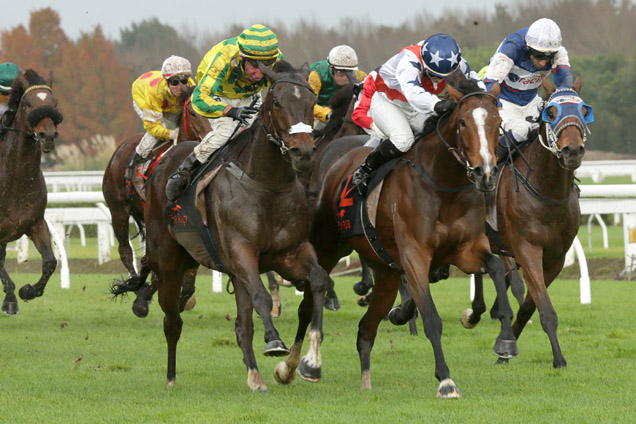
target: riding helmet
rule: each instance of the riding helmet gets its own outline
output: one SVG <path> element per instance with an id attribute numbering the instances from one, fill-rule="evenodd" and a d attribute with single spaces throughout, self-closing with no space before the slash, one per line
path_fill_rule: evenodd
<path id="1" fill-rule="evenodd" d="M 458 67 L 461 60 L 461 52 L 454 38 L 446 34 L 439 33 L 431 36 L 422 42 L 421 55 L 424 66 L 430 75 L 441 78 L 447 77 Z"/>

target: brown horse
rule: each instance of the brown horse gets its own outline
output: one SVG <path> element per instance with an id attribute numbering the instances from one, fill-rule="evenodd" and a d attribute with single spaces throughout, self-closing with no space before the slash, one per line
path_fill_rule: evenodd
<path id="1" fill-rule="evenodd" d="M 42 153 L 50 153 L 55 147 L 55 142 L 58 136 L 57 127 L 63 118 L 58 108 L 58 102 L 52 92 L 53 76 L 50 72 L 47 82 L 31 68 L 23 74 L 19 74 L 12 85 L 12 92 L 9 102 L 9 111 L 15 111 L 14 121 L 10 122 L 2 122 L 0 150 L 0 191 L 2 195 L 0 199 L 0 276 L 2 280 L 5 296 L 1 311 L 8 315 L 14 315 L 19 312 L 14 283 L 5 269 L 6 247 L 8 242 L 16 240 L 25 234 L 31 239 L 42 256 L 42 275 L 35 285 L 26 284 L 19 289 L 19 296 L 24 300 L 31 300 L 42 295 L 49 279 L 56 268 L 57 262 L 51 247 L 51 237 L 44 216 L 47 200 L 47 190 L 40 164 Z"/>
<path id="2" fill-rule="evenodd" d="M 147 258 L 159 281 L 159 302 L 165 314 L 164 331 L 168 346 L 167 385 L 174 385 L 176 376 L 176 350 L 182 327 L 179 306 L 179 294 L 184 273 L 200 264 L 226 272 L 232 279 L 237 306 L 236 335 L 248 373 L 248 387 L 254 391 L 267 391 L 266 386 L 258 369 L 252 345 L 253 333 L 253 309 L 259 314 L 264 325 L 265 355 L 272 356 L 289 355 L 286 369 L 277 368 L 275 375 L 280 382 L 290 382 L 298 365 L 309 375 L 319 378 L 313 370 L 320 370 L 320 345 L 322 338 L 322 313 L 325 292 L 333 283 L 324 269 L 320 268 L 313 246 L 308 242 L 309 219 L 305 191 L 295 173 L 305 172 L 310 165 L 314 147 L 311 125 L 316 97 L 307 82 L 309 68 L 306 63 L 299 72 L 286 62 L 280 62 L 272 69 L 260 65 L 261 71 L 271 83 L 257 119 L 251 128 L 240 134 L 215 156 L 224 162 L 204 191 L 206 209 L 204 215 L 210 240 L 218 251 L 218 258 L 212 259 L 202 247 L 199 234 L 175 232 L 173 220 L 166 217 L 166 181 L 194 147 L 194 143 L 180 143 L 159 163 L 149 181 L 144 215 L 147 226 Z M 272 300 L 258 274 L 272 269 L 304 291 L 304 298 L 299 307 L 299 326 L 291 352 L 286 348 L 273 324 L 271 317 Z M 301 363 L 299 355 L 305 333 L 310 322 L 310 351 Z"/>
<path id="3" fill-rule="evenodd" d="M 357 342 L 362 374 L 362 389 L 371 389 L 370 355 L 379 324 L 391 308 L 396 297 L 403 272 L 424 324 L 424 330 L 432 345 L 435 358 L 435 376 L 439 381 L 438 398 L 460 397 L 460 392 L 450 376 L 441 345 L 442 324 L 431 295 L 429 284 L 429 271 L 445 264 L 454 264 L 465 272 L 487 271 L 493 278 L 500 300 L 501 332 L 496 341 L 494 350 L 498 356 L 511 357 L 518 353 L 511 325 L 512 311 L 505 295 L 504 268 L 500 260 L 492 254 L 483 224 L 485 216 L 485 201 L 483 192 L 494 189 L 498 169 L 495 165 L 495 149 L 498 143 L 500 119 L 494 95 L 480 91 L 476 83 L 467 80 L 459 73 L 448 77 L 449 93 L 457 103 L 456 110 L 438 120 L 437 131 L 419 139 L 384 180 L 379 196 L 375 225 L 384 250 L 394 261 L 393 267 L 381 260 L 364 236 L 354 236 L 347 239 L 340 238 L 335 218 L 340 209 L 340 186 L 365 158 L 369 148 L 355 149 L 342 157 L 328 171 L 319 197 L 311 239 L 317 251 L 321 265 L 329 272 L 340 258 L 355 249 L 375 271 L 376 283 L 368 310 L 360 321 Z"/>
<path id="4" fill-rule="evenodd" d="M 139 230 L 139 237 L 145 238 L 145 230 L 143 218 L 143 202 L 132 184 L 127 183 L 124 177 L 125 171 L 144 133 L 139 133 L 125 139 L 115 150 L 104 172 L 102 189 L 106 203 L 110 211 L 113 230 L 118 242 L 118 249 L 121 260 L 128 272 L 133 284 L 141 286 L 136 292 L 136 298 L 132 306 L 133 313 L 141 318 L 148 315 L 148 303 L 157 289 L 156 280 L 153 276 L 151 284 L 144 283 L 151 269 L 142 257 L 142 266 L 139 274 L 135 271 L 132 247 L 129 240 L 129 220 L 132 215 Z M 194 111 L 189 100 L 194 87 L 186 87 L 179 97 L 179 103 L 184 106 L 178 125 L 179 130 L 177 143 L 187 140 L 200 140 L 210 129 L 209 121 Z M 184 290 L 182 294 L 181 305 L 182 310 L 195 291 L 196 270 L 187 273 L 184 282 Z"/>
<path id="5" fill-rule="evenodd" d="M 558 368 L 566 367 L 567 363 L 562 353 L 557 337 L 558 317 L 546 290 L 562 270 L 566 254 L 579 229 L 580 210 L 577 190 L 574 183 L 575 171 L 580 165 L 584 155 L 587 124 L 593 121 L 593 113 L 591 107 L 584 103 L 579 95 L 582 83 L 578 76 L 572 89 L 558 89 L 546 82 L 543 86 L 549 98 L 542 114 L 542 121 L 538 137 L 529 143 L 524 151 L 514 159 L 514 167 L 504 167 L 496 193 L 496 209 L 498 240 L 491 236 L 491 246 L 494 252 L 512 256 L 521 268 L 528 290 L 525 299 L 518 312 L 513 327 L 515 338 L 518 338 L 537 307 L 541 324 L 550 341 L 553 355 L 553 367 Z M 483 292 L 480 277 L 476 281 L 475 299 L 483 304 Z M 484 313 L 484 307 L 474 314 Z"/>

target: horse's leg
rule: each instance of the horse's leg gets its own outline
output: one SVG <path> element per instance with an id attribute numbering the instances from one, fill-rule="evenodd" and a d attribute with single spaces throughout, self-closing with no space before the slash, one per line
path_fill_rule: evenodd
<path id="1" fill-rule="evenodd" d="M 370 357 L 379 324 L 387 314 L 391 308 L 396 298 L 400 282 L 400 276 L 396 272 L 382 268 L 377 270 L 374 288 L 374 294 L 371 299 L 368 309 L 360 321 L 357 337 L 357 349 L 359 354 L 361 369 L 361 390 L 370 390 L 372 387 L 370 373 Z"/>
<path id="2" fill-rule="evenodd" d="M 1 309 L 4 314 L 9 315 L 15 315 L 19 312 L 19 308 L 16 296 L 15 295 L 15 285 L 5 268 L 6 248 L 7 243 L 2 243 L 0 246 L 0 278 L 3 284 L 3 288 L 5 295 Z"/>
<path id="3" fill-rule="evenodd" d="M 34 285 L 27 284 L 21 287 L 19 291 L 19 296 L 24 300 L 31 300 L 43 294 L 47 283 L 57 266 L 57 260 L 54 255 L 51 244 L 51 238 L 47 224 L 45 220 L 41 219 L 26 233 L 32 241 L 42 257 L 42 274 L 38 282 Z"/>
<path id="4" fill-rule="evenodd" d="M 334 288 L 332 287 L 326 291 L 324 305 L 325 308 L 332 311 L 338 311 L 341 307 L 341 305 L 338 298 Z"/>
<path id="5" fill-rule="evenodd" d="M 485 266 L 486 270 L 493 280 L 497 294 L 498 310 L 498 318 L 501 323 L 501 328 L 500 335 L 497 337 L 494 349 L 497 356 L 504 358 L 516 357 L 518 354 L 518 349 L 512 326 L 512 321 L 513 313 L 509 303 L 505 278 L 505 267 L 503 261 L 491 253 L 486 257 Z"/>
<path id="6" fill-rule="evenodd" d="M 183 323 L 179 309 L 179 296 L 181 288 L 181 282 L 183 278 L 183 274 L 177 271 L 159 270 L 157 275 L 159 288 L 158 293 L 158 297 L 159 303 L 164 313 L 163 325 L 168 349 L 168 356 L 167 377 L 166 386 L 172 386 L 176 384 L 176 359 L 177 345 L 180 338 Z"/>
<path id="7" fill-rule="evenodd" d="M 366 295 L 373 286 L 373 280 L 372 276 L 371 269 L 365 262 L 362 258 L 360 260 L 362 272 L 361 281 L 355 283 L 353 287 L 354 291 L 357 295 L 362 296 Z"/>
<path id="8" fill-rule="evenodd" d="M 525 285 L 516 267 L 516 260 L 513 258 L 505 256 L 501 258 L 504 263 L 506 271 L 506 285 L 511 288 L 511 290 L 519 305 L 523 304 L 524 298 Z M 496 298 L 490 310 L 490 315 L 492 319 L 497 319 L 498 313 L 498 301 Z"/>
<path id="9" fill-rule="evenodd" d="M 298 326 L 293 345 L 291 346 L 289 355 L 281 362 L 277 365 L 274 371 L 274 379 L 280 384 L 290 384 L 294 379 L 296 374 L 296 370 L 300 363 L 300 357 L 303 343 L 306 331 L 311 321 L 312 311 L 312 307 L 306 304 L 313 304 L 313 299 L 311 290 L 305 290 L 303 298 L 298 308 Z"/>
<path id="10" fill-rule="evenodd" d="M 474 297 L 471 304 L 472 308 L 469 308 L 464 311 L 461 316 L 461 322 L 464 327 L 470 329 L 474 328 L 479 323 L 482 314 L 486 311 L 486 307 L 484 299 L 483 286 L 483 275 L 478 273 L 479 274 L 474 274 L 474 282 L 475 290 Z"/>
<path id="11" fill-rule="evenodd" d="M 408 289 L 408 286 L 405 279 L 404 275 L 402 275 L 400 284 L 399 289 L 400 297 L 402 303 L 406 302 L 410 302 L 414 304 L 412 297 Z M 412 317 L 408 320 L 409 328 L 410 335 L 416 336 L 418 335 L 417 324 L 417 318 L 418 316 L 417 309 L 416 307 Z"/>
<path id="12" fill-rule="evenodd" d="M 388 316 L 391 323 L 399 326 L 407 323 L 408 322 L 411 327 L 411 322 L 417 315 L 417 307 L 408 289 L 408 285 L 404 276 L 402 274 L 399 289 L 401 300 L 401 304 L 391 309 Z"/>
<path id="13" fill-rule="evenodd" d="M 266 274 L 268 281 L 268 286 L 272 299 L 273 304 L 271 312 L 271 316 L 276 318 L 280 317 L 282 308 L 279 290 L 279 286 L 275 276 L 273 272 L 269 270 Z"/>
<path id="14" fill-rule="evenodd" d="M 149 303 L 152 299 L 153 295 L 158 291 L 158 281 L 154 272 L 151 276 L 151 280 L 149 284 L 145 282 L 149 274 L 142 267 L 142 269 L 138 278 L 140 282 L 144 282 L 142 287 L 135 292 L 136 298 L 133 303 L 132 308 L 133 313 L 138 317 L 142 318 L 147 316 L 149 312 Z"/>
<path id="15" fill-rule="evenodd" d="M 183 280 L 181 293 L 180 298 L 180 312 L 189 311 L 193 309 L 196 304 L 196 298 L 194 294 L 196 288 L 195 285 L 198 267 L 194 269 L 191 269 L 186 272 Z"/>
<path id="16" fill-rule="evenodd" d="M 252 298 L 244 285 L 240 284 L 234 284 L 235 290 L 235 299 L 237 307 L 237 317 L 235 323 L 235 330 L 237 342 L 243 353 L 243 359 L 248 371 L 247 384 L 252 391 L 259 392 L 267 392 L 268 390 L 258 369 L 253 348 L 253 340 L 254 328 L 252 314 L 253 316 L 253 307 Z"/>
<path id="17" fill-rule="evenodd" d="M 538 264 L 543 264 L 543 250 L 539 247 L 527 244 L 517 251 L 522 252 L 517 259 L 522 269 L 524 278 L 528 287 L 528 293 L 531 298 L 532 304 L 527 297 L 520 309 L 514 326 L 515 335 L 519 336 L 523 328 L 534 311 L 534 304 L 539 311 L 540 322 L 550 341 L 553 354 L 553 368 L 566 368 L 567 363 L 561 351 L 557 336 L 558 318 L 547 291 L 547 287 L 556 277 L 562 268 L 564 257 L 554 262 L 550 269 L 544 271 Z"/>
<path id="18" fill-rule="evenodd" d="M 114 208 L 114 206 L 111 210 L 111 218 L 113 231 L 118 242 L 118 250 L 121 261 L 127 270 L 131 278 L 138 276 L 134 266 L 133 251 L 130 243 L 129 232 L 129 207 Z"/>
<path id="19" fill-rule="evenodd" d="M 323 336 L 322 323 L 325 294 L 328 289 L 333 286 L 333 280 L 329 277 L 328 272 L 319 265 L 314 248 L 311 244 L 306 242 L 297 248 L 293 261 L 287 260 L 283 263 L 285 275 L 294 281 L 303 281 L 305 287 L 303 300 L 299 307 L 298 313 L 299 323 L 293 347 L 284 364 L 279 366 L 276 371 L 281 381 L 285 381 L 285 376 L 289 374 L 290 370 L 298 366 L 298 372 L 304 379 L 314 382 L 319 381 L 321 377 L 321 353 L 320 349 Z M 305 333 L 310 321 L 311 325 L 308 335 L 309 349 L 306 355 L 297 363 Z"/>

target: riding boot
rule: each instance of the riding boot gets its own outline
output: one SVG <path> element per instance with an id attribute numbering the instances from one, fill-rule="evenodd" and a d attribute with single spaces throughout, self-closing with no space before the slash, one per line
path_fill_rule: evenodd
<path id="1" fill-rule="evenodd" d="M 364 196 L 366 192 L 369 178 L 381 165 L 396 157 L 400 156 L 402 152 L 396 148 L 389 138 L 381 141 L 379 145 L 370 153 L 365 160 L 355 171 L 352 178 L 352 185 L 357 189 L 361 196 Z"/>
<path id="2" fill-rule="evenodd" d="M 133 177 L 135 174 L 137 169 L 146 159 L 137 153 L 136 153 L 130 161 L 126 169 L 125 174 L 125 179 L 132 181 Z"/>
<path id="3" fill-rule="evenodd" d="M 179 167 L 176 172 L 169 177 L 166 187 L 166 196 L 171 201 L 175 201 L 180 194 L 185 190 L 190 183 L 192 174 L 203 164 L 197 160 L 194 152 L 192 152 L 183 162 Z"/>

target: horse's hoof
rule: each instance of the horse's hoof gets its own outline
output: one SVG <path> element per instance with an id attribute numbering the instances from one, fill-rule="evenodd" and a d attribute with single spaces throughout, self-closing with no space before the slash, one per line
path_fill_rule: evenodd
<path id="1" fill-rule="evenodd" d="M 285 356 L 289 354 L 289 350 L 281 340 L 272 340 L 266 344 L 264 351 L 264 356 L 272 356 L 276 357 Z"/>
<path id="2" fill-rule="evenodd" d="M 471 315 L 473 315 L 473 311 L 470 307 L 462 313 L 461 318 L 461 322 L 464 328 L 471 329 L 475 327 L 479 322 L 479 318 L 476 322 L 472 323 L 470 320 Z"/>
<path id="3" fill-rule="evenodd" d="M 399 317 L 399 314 L 402 308 L 400 306 L 392 308 L 388 315 L 389 320 L 393 325 L 400 326 L 405 324 L 409 321 L 408 320 L 404 321 Z"/>
<path id="4" fill-rule="evenodd" d="M 135 315 L 140 318 L 144 318 L 148 315 L 149 311 L 148 302 L 141 298 L 137 298 L 133 303 L 132 310 Z"/>
<path id="5" fill-rule="evenodd" d="M 282 306 L 283 305 L 274 305 L 272 308 L 271 312 L 270 314 L 272 318 L 279 318 L 281 314 Z"/>
<path id="6" fill-rule="evenodd" d="M 6 302 L 3 302 L 1 310 L 5 315 L 9 315 L 9 316 L 18 314 L 19 312 L 19 307 L 17 301 L 10 302 L 4 301 Z"/>
<path id="7" fill-rule="evenodd" d="M 363 296 L 359 296 L 357 300 L 357 304 L 361 307 L 366 307 L 369 305 L 370 301 L 370 297 L 367 295 Z"/>
<path id="8" fill-rule="evenodd" d="M 181 312 L 185 311 L 189 311 L 193 309 L 196 304 L 196 297 L 192 294 L 190 297 L 184 300 L 182 298 Z"/>
<path id="9" fill-rule="evenodd" d="M 35 299 L 38 295 L 37 290 L 32 285 L 28 284 L 26 284 L 19 289 L 19 294 L 20 298 L 26 301 Z"/>
<path id="10" fill-rule="evenodd" d="M 311 382 L 319 382 L 321 378 L 321 367 L 312 367 L 305 358 L 302 358 L 297 371 L 300 376 L 305 380 Z"/>
<path id="11" fill-rule="evenodd" d="M 437 393 L 437 397 L 441 399 L 461 398 L 461 393 L 453 381 L 449 378 L 441 381 Z"/>
<path id="12" fill-rule="evenodd" d="M 496 355 L 500 358 L 507 359 L 514 358 L 518 356 L 518 349 L 516 340 L 505 340 L 497 339 L 494 349 Z"/>
<path id="13" fill-rule="evenodd" d="M 279 384 L 290 384 L 295 378 L 296 373 L 295 372 L 296 370 L 292 368 L 289 368 L 285 361 L 281 361 L 276 367 L 274 371 L 274 375 L 275 381 Z"/>
<path id="14" fill-rule="evenodd" d="M 326 298 L 325 301 L 324 307 L 329 310 L 332 311 L 338 311 L 341 307 L 341 306 L 338 299 L 336 298 Z"/>
<path id="15" fill-rule="evenodd" d="M 363 296 L 367 294 L 371 288 L 372 287 L 362 281 L 359 281 L 354 284 L 353 288 L 355 293 L 360 296 Z"/>

